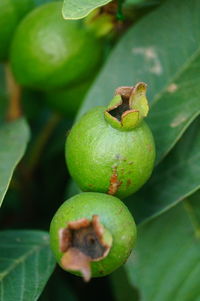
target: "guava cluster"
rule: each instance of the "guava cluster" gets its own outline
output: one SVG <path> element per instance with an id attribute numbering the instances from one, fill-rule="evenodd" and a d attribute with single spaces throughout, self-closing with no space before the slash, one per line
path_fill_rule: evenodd
<path id="1" fill-rule="evenodd" d="M 117 89 L 114 97 L 108 107 L 95 107 L 85 114 L 75 123 L 66 140 L 66 161 L 70 174 L 82 192 L 68 200 L 59 208 L 52 221 L 50 230 L 52 250 L 61 266 L 65 269 L 82 275 L 86 281 L 91 277 L 99 277 L 109 274 L 125 262 L 129 256 L 136 240 L 136 226 L 133 218 L 128 209 L 118 197 L 123 198 L 127 197 L 138 190 L 148 179 L 152 173 L 155 157 L 155 148 L 153 136 L 149 127 L 143 119 L 148 113 L 148 103 L 146 97 L 146 84 L 141 82 L 132 87 L 121 87 Z M 93 216 L 98 216 L 102 235 L 98 237 L 98 230 L 90 232 L 91 226 L 79 227 L 80 221 L 86 218 L 93 226 Z M 74 264 L 73 260 L 76 256 L 75 249 L 87 256 L 86 260 L 90 266 L 90 275 L 82 269 L 82 263 Z M 59 228 L 63 230 L 67 238 L 67 248 L 62 250 L 63 237 L 59 235 Z M 78 239 L 83 242 L 77 244 L 75 231 L 85 231 L 85 236 Z M 104 240 L 104 229 L 109 233 L 112 238 L 108 244 Z M 93 253 L 98 248 L 99 243 L 105 252 Z M 86 240 L 89 232 L 91 239 Z M 87 247 L 82 248 L 86 243 Z M 73 221 L 73 227 L 70 226 Z M 69 244 L 68 239 L 71 239 Z"/>
<path id="2" fill-rule="evenodd" d="M 155 156 L 155 149 L 153 137 L 150 129 L 143 119 L 148 114 L 148 107 L 145 95 L 146 87 L 145 83 L 139 83 L 132 87 L 122 87 L 116 90 L 115 96 L 109 105 L 104 107 L 96 107 L 85 114 L 74 125 L 67 138 L 66 145 L 66 160 L 70 174 L 82 192 L 72 197 L 61 205 L 53 218 L 50 228 L 50 242 L 52 250 L 58 262 L 63 269 L 81 276 L 87 281 L 92 277 L 104 276 L 112 272 L 127 261 L 136 240 L 136 226 L 133 218 L 127 207 L 120 199 L 127 197 L 138 190 L 150 177 L 153 167 Z M 62 7 L 62 2 L 52 2 L 35 8 L 35 2 L 31 0 L 0 0 L 0 61 L 9 61 L 14 78 L 19 85 L 33 89 L 44 91 L 46 100 L 51 106 L 64 114 L 73 114 L 76 110 L 93 80 L 94 75 L 102 61 L 103 49 L 101 39 L 82 21 L 65 21 L 61 15 Z"/>

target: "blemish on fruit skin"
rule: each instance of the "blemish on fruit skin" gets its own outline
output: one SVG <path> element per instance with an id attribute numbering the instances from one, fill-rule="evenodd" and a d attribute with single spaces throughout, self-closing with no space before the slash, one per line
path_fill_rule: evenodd
<path id="1" fill-rule="evenodd" d="M 120 208 L 119 212 L 116 214 L 120 215 L 123 210 L 123 208 Z"/>
<path id="2" fill-rule="evenodd" d="M 148 144 L 146 146 L 148 151 L 151 152 L 152 150 L 152 145 Z"/>
<path id="3" fill-rule="evenodd" d="M 130 180 L 132 179 L 128 179 L 126 185 L 127 188 L 130 186 L 132 181 Z"/>
<path id="4" fill-rule="evenodd" d="M 110 178 L 110 184 L 108 192 L 108 194 L 113 195 L 117 193 L 118 189 L 122 183 L 123 182 L 118 180 L 117 167 L 113 167 L 115 168 L 112 168 L 112 174 Z"/>

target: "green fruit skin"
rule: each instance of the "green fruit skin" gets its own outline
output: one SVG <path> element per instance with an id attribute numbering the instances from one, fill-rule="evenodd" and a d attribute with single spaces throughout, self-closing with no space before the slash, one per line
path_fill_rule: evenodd
<path id="1" fill-rule="evenodd" d="M 91 80 L 76 85 L 71 87 L 65 88 L 58 90 L 54 90 L 46 93 L 45 98 L 47 105 L 57 112 L 64 116 L 69 118 L 73 118 L 77 112 L 93 80 L 89 79 Z"/>
<path id="2" fill-rule="evenodd" d="M 91 191 L 108 193 L 110 185 L 113 175 L 117 175 L 117 180 L 121 182 L 115 195 L 121 198 L 127 197 L 140 188 L 145 183 L 152 173 L 155 157 L 155 146 L 153 137 L 151 131 L 146 123 L 142 121 L 139 126 L 132 130 L 128 131 L 121 131 L 112 127 L 104 118 L 104 112 L 106 108 L 102 107 L 98 107 L 93 109 L 86 114 L 75 124 L 67 138 L 66 145 L 66 159 L 69 171 L 71 175 L 82 191 Z"/>
<path id="3" fill-rule="evenodd" d="M 20 24 L 13 40 L 10 57 L 12 69 L 17 81 L 22 85 L 43 90 L 51 89 L 73 84 L 89 77 L 101 62 L 102 54 L 102 48 L 101 41 L 94 36 L 93 33 L 86 29 L 81 21 L 70 21 L 64 20 L 61 14 L 62 8 L 62 2 L 54 2 L 45 4 L 35 9 L 29 14 L 24 19 Z"/>
<path id="4" fill-rule="evenodd" d="M 101 224 L 111 233 L 113 240 L 112 246 L 107 256 L 103 259 L 97 262 L 91 262 L 92 272 L 92 277 L 100 277 L 109 274 L 120 266 L 126 261 L 130 254 L 136 240 L 136 226 L 133 218 L 127 207 L 117 198 L 106 194 L 91 192 L 86 193 L 86 192 L 74 196 L 63 203 L 54 216 L 50 226 L 50 242 L 51 248 L 59 264 L 62 254 L 59 249 L 59 237 L 58 233 L 60 228 L 66 227 L 67 223 L 71 221 L 75 221 L 82 218 L 87 218 L 91 220 L 93 215 L 99 215 Z M 81 274 L 74 272 L 72 272 L 79 275 Z"/>
<path id="5" fill-rule="evenodd" d="M 19 22 L 24 15 L 34 7 L 34 3 L 33 0 L 0 0 L 0 61 L 5 61 L 7 58 L 9 54 L 9 49 L 12 38 L 15 30 Z"/>

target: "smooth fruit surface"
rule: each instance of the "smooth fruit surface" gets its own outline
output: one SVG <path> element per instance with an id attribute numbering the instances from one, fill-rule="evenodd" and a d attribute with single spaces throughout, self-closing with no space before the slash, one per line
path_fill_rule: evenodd
<path id="1" fill-rule="evenodd" d="M 71 118 L 73 118 L 77 112 L 90 86 L 93 79 L 82 83 L 80 83 L 71 87 L 64 88 L 59 90 L 53 90 L 49 92 L 46 93 L 45 100 L 48 105 L 54 110 L 61 114 L 62 115 Z"/>
<path id="2" fill-rule="evenodd" d="M 147 180 L 151 174 L 153 168 L 155 156 L 155 151 L 154 140 L 151 131 L 146 123 L 143 120 L 138 127 L 130 131 L 122 131 L 114 128 L 105 120 L 104 115 L 105 107 L 98 107 L 93 109 L 86 114 L 75 124 L 67 138 L 66 145 L 66 158 L 68 167 L 71 175 L 79 186 L 84 191 L 94 191 L 112 194 L 122 198 L 131 194 L 140 188 Z"/>
<path id="3" fill-rule="evenodd" d="M 70 222 L 85 218 L 91 219 L 93 215 L 98 215 L 103 226 L 111 233 L 113 241 L 110 251 L 104 259 L 96 262 L 91 262 L 92 273 L 92 277 L 100 277 L 109 274 L 125 262 L 129 256 L 136 239 L 136 226 L 132 216 L 127 208 L 118 198 L 104 194 L 91 192 L 89 193 L 83 193 L 76 195 L 63 203 L 54 216 L 50 228 L 50 242 L 52 250 L 59 264 L 62 256 L 63 255 L 59 247 L 59 231 Z"/>
<path id="4" fill-rule="evenodd" d="M 101 60 L 101 53 L 102 47 L 100 42 L 94 35 L 94 34 L 86 29 L 81 21 L 70 21 L 64 20 L 61 14 L 62 8 L 62 2 L 53 2 L 41 6 L 32 11 L 21 23 L 16 33 L 12 44 L 11 53 L 11 63 L 14 75 L 19 83 L 23 85 L 45 90 L 72 84 L 81 81 L 82 79 L 86 80 L 98 66 Z"/>
<path id="5" fill-rule="evenodd" d="M 7 59 L 9 51 L 9 47 L 13 36 L 13 34 L 20 20 L 28 11 L 34 7 L 34 5 L 33 0 L 1 0 L 0 3 L 0 61 L 5 60 Z"/>

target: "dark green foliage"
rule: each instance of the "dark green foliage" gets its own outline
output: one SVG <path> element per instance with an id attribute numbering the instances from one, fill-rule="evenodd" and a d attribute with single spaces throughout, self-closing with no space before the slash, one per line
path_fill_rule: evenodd
<path id="1" fill-rule="evenodd" d="M 199 255 L 200 223 L 200 156 L 199 118 L 200 106 L 200 79 L 199 75 L 200 57 L 200 0 L 167 0 L 163 1 L 127 0 L 124 4 L 125 21 L 121 23 L 115 20 L 114 30 L 102 44 L 107 59 L 102 62 L 100 71 L 90 88 L 77 115 L 76 120 L 96 105 L 105 106 L 112 97 L 116 87 L 124 85 L 134 85 L 140 81 L 148 83 L 147 97 L 151 104 L 150 111 L 147 121 L 155 138 L 157 155 L 156 166 L 150 179 L 141 190 L 124 201 L 138 223 L 138 242 L 134 251 L 122 270 L 118 270 L 111 276 L 94 280 L 87 284 L 75 276 L 71 276 L 57 267 L 51 278 L 55 262 L 50 251 L 47 232 L 52 218 L 65 199 L 81 192 L 70 179 L 65 163 L 64 148 L 66 137 L 73 124 L 72 113 L 63 117 L 54 112 L 55 106 L 50 107 L 46 101 L 46 94 L 28 88 L 22 90 L 23 114 L 19 120 L 8 121 L 9 98 L 16 99 L 17 93 L 12 94 L 10 79 L 6 76 L 5 65 L 0 65 L 0 204 L 4 200 L 0 213 L 0 301 L 63 301 L 68 300 L 77 301 L 94 300 L 135 301 L 197 301 L 200 297 L 199 281 L 200 277 Z M 9 16 L 0 20 L 0 55 L 1 61 L 9 56 L 9 41 L 3 44 L 4 37 L 12 36 L 20 19 Z M 30 2 L 34 7 L 53 1 L 49 0 L 35 0 Z M 87 78 L 95 78 L 97 72 L 92 72 Z M 6 27 L 4 21 L 9 21 L 11 27 Z M 49 284 L 44 288 L 50 276 Z M 0 1 L 0 7 L 5 1 Z"/>

